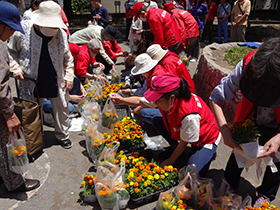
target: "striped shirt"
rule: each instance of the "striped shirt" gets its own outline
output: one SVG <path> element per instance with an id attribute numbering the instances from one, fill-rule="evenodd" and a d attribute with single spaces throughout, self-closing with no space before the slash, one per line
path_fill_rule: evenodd
<path id="1" fill-rule="evenodd" d="M 206 3 L 201 3 L 200 1 L 197 5 L 195 2 L 192 6 L 192 14 L 193 16 L 196 20 L 198 24 L 199 29 L 200 28 L 204 28 L 204 16 L 208 14 L 208 7 Z"/>

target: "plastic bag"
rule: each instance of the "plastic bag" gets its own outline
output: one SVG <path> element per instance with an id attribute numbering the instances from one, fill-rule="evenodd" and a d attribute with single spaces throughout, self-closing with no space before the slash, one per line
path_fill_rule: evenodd
<path id="1" fill-rule="evenodd" d="M 118 200 L 118 196 L 116 192 L 115 191 L 115 187 L 113 183 L 109 181 L 107 181 L 101 180 L 100 182 L 96 183 L 95 188 L 95 194 L 96 192 L 97 199 L 101 208 L 102 209 L 106 209 L 119 210 Z"/>
<path id="2" fill-rule="evenodd" d="M 121 78 L 119 73 L 116 69 L 112 68 L 111 73 L 112 75 L 111 84 L 119 84 L 121 82 Z"/>
<path id="3" fill-rule="evenodd" d="M 98 127 L 98 131 L 102 133 L 106 133 L 110 135 L 112 134 L 112 131 L 115 125 L 118 120 L 118 117 L 116 109 L 113 102 L 109 99 L 106 102 L 101 115 L 101 119 L 99 120 Z"/>
<path id="4" fill-rule="evenodd" d="M 91 141 L 89 142 L 87 150 L 91 159 L 92 159 L 94 163 L 96 162 L 99 156 L 103 150 L 105 146 L 104 143 L 104 138 L 102 134 L 96 130 L 95 129 L 92 133 Z"/>
<path id="5" fill-rule="evenodd" d="M 97 75 L 98 76 L 104 73 L 103 72 L 103 71 L 101 66 L 97 66 L 99 67 L 93 68 L 93 74 Z"/>
<path id="6" fill-rule="evenodd" d="M 204 178 L 206 179 L 195 180 L 195 184 L 197 185 L 198 189 L 198 193 L 199 193 L 197 197 L 198 203 L 198 208 L 196 209 L 209 209 L 213 200 L 213 192 L 214 184 L 212 179 L 208 179 Z"/>
<path id="7" fill-rule="evenodd" d="M 175 200 L 175 196 L 174 191 L 176 188 L 172 188 L 164 192 L 160 193 L 158 201 L 156 206 L 156 210 L 170 210 L 174 205 Z"/>
<path id="8" fill-rule="evenodd" d="M 83 106 L 83 112 L 80 114 L 85 118 L 91 118 L 93 120 L 98 121 L 100 117 L 101 111 L 100 105 L 96 102 L 95 101 L 91 101 L 89 102 Z"/>
<path id="9" fill-rule="evenodd" d="M 112 142 L 112 143 L 105 147 L 99 157 L 98 162 L 98 166 L 102 166 L 109 169 L 111 173 L 116 173 L 120 170 L 115 161 L 115 154 L 119 146 L 119 142 Z"/>
<path id="10" fill-rule="evenodd" d="M 97 199 L 95 193 L 95 183 L 96 173 L 94 172 L 87 172 L 87 173 L 83 175 L 83 181 L 81 183 L 80 189 L 84 188 L 83 189 L 82 194 L 84 197 L 84 202 L 89 202 L 91 203 L 96 201 Z"/>
<path id="11" fill-rule="evenodd" d="M 18 174 L 27 173 L 29 168 L 29 161 L 27 155 L 27 149 L 26 145 L 25 138 L 21 129 L 16 132 L 12 133 L 9 137 L 9 143 L 6 145 L 7 149 L 8 158 L 9 166 L 10 170 Z M 19 134 L 19 138 L 18 139 L 17 133 Z"/>
<path id="12" fill-rule="evenodd" d="M 114 177 L 114 182 L 116 190 L 116 192 L 118 196 L 119 209 L 125 209 L 130 198 L 129 192 L 125 189 L 125 183 L 124 185 L 125 176 L 125 163 L 123 160 L 121 163 L 119 173 L 118 171 Z"/>

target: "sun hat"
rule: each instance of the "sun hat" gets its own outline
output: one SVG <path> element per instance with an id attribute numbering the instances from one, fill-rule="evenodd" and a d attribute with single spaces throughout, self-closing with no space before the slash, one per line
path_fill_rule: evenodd
<path id="1" fill-rule="evenodd" d="M 87 45 L 90 49 L 94 50 L 95 49 L 101 49 L 102 45 L 101 47 L 101 43 L 98 39 L 94 38 L 90 40 Z"/>
<path id="2" fill-rule="evenodd" d="M 162 97 L 163 95 L 163 94 L 171 92 L 179 88 L 180 86 L 180 78 L 174 75 L 168 73 L 164 73 L 157 76 L 152 80 L 152 83 L 151 88 L 144 93 L 144 98 L 148 101 L 152 102 L 156 101 Z"/>
<path id="3" fill-rule="evenodd" d="M 134 4 L 135 4 L 139 2 L 145 3 L 144 2 L 144 0 L 134 0 Z"/>
<path id="4" fill-rule="evenodd" d="M 167 10 L 171 10 L 175 9 L 175 7 L 174 3 L 166 3 L 165 5 L 164 3 L 164 8 L 162 9 Z"/>
<path id="5" fill-rule="evenodd" d="M 280 82 L 279 78 L 271 79 L 273 78 L 268 77 L 266 73 L 259 77 L 260 78 L 256 78 L 252 75 L 254 74 L 253 69 L 249 62 L 246 66 L 242 73 L 239 85 L 242 93 L 246 99 L 255 104 L 260 106 L 273 108 L 274 107 L 280 107 Z"/>
<path id="6" fill-rule="evenodd" d="M 66 25 L 63 22 L 61 16 L 61 7 L 56 3 L 52 1 L 45 1 L 39 4 L 39 10 L 37 10 L 31 13 L 30 17 L 32 22 L 37 25 L 40 26 L 44 27 L 59 28 L 67 29 Z"/>
<path id="7" fill-rule="evenodd" d="M 17 31 L 19 31 L 24 34 L 24 32 L 20 23 L 20 14 L 18 9 L 12 4 L 8 2 L 4 1 L 0 1 L 0 6 L 1 10 L 0 15 L 0 22 L 2 22 L 11 28 Z"/>
<path id="8" fill-rule="evenodd" d="M 107 38 L 112 41 L 115 41 L 116 39 L 120 39 L 122 38 L 122 34 L 114 27 L 110 25 L 108 25 L 105 27 L 106 28 L 101 30 L 101 34 Z"/>
<path id="9" fill-rule="evenodd" d="M 167 50 L 163 50 L 159 44 L 154 44 L 150 46 L 149 46 L 146 52 L 152 59 L 160 61 L 166 54 L 169 51 Z"/>
<path id="10" fill-rule="evenodd" d="M 158 63 L 158 61 L 157 60 L 153 60 L 148 54 L 144 53 L 142 53 L 135 58 L 134 62 L 135 66 L 132 68 L 131 73 L 133 75 L 137 75 L 148 72 L 149 71 L 153 69 Z"/>

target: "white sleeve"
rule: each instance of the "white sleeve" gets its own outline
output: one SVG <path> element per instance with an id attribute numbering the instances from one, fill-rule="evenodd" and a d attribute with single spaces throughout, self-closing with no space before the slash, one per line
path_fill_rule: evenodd
<path id="1" fill-rule="evenodd" d="M 200 122 L 201 118 L 199 114 L 190 114 L 183 118 L 181 122 L 180 135 L 180 139 L 181 139 L 186 142 L 191 143 L 199 141 Z"/>
<path id="2" fill-rule="evenodd" d="M 151 102 L 147 101 L 143 96 L 141 99 L 141 103 L 142 102 L 147 106 L 151 108 L 156 108 L 157 107 L 155 103 L 153 102 Z"/>

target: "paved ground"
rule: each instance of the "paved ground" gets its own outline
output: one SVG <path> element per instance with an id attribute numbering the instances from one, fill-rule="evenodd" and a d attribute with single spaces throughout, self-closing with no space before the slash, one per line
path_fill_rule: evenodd
<path id="1" fill-rule="evenodd" d="M 53 131 L 53 128 L 44 126 L 45 135 L 44 140 L 45 147 L 44 152 L 35 162 L 30 164 L 30 171 L 27 177 L 39 179 L 41 182 L 41 186 L 37 189 L 28 193 L 9 194 L 5 193 L 3 185 L 0 185 L 0 210 L 14 209 L 27 210 L 36 209 L 46 210 L 51 209 L 56 210 L 97 209 L 101 209 L 97 203 L 89 205 L 83 204 L 80 195 L 79 185 L 85 172 L 94 170 L 94 166 L 89 160 L 86 153 L 84 137 L 81 134 L 81 132 L 71 132 L 71 139 L 73 142 L 73 147 L 68 150 L 62 148 L 55 139 Z M 231 150 L 221 142 L 218 148 L 216 160 L 212 162 L 208 176 L 214 179 L 216 188 L 220 185 L 227 160 L 230 154 Z M 248 193 L 253 197 L 255 190 L 254 186 L 258 186 L 258 182 L 253 166 L 248 172 L 244 171 L 242 175 L 243 176 L 238 192 L 245 197 Z M 147 209 L 151 209 L 155 207 L 156 202 L 155 202 L 139 207 L 129 205 L 131 209 L 138 209 L 142 210 Z M 197 63 L 191 63 L 189 69 L 192 76 L 195 72 Z M 124 69 L 123 64 L 123 59 L 119 59 L 117 63 L 117 67 L 119 70 Z M 273 203 L 279 207 L 280 205 L 280 192 L 278 191 L 277 197 Z M 126 43 L 120 44 L 123 49 L 128 50 L 128 47 Z M 12 80 L 11 85 L 13 86 Z"/>

